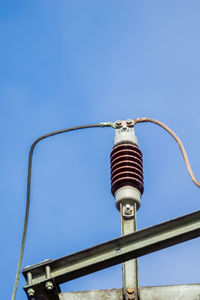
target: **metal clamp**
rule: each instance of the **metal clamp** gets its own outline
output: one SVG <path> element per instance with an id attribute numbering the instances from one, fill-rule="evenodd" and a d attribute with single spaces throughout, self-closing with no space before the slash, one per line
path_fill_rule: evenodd
<path id="1" fill-rule="evenodd" d="M 133 127 L 135 124 L 134 120 L 130 119 L 126 119 L 128 120 L 120 121 L 122 120 L 118 120 L 113 124 L 115 124 L 115 128 L 117 129 L 122 127 L 122 128 L 126 129 L 128 127 Z"/>

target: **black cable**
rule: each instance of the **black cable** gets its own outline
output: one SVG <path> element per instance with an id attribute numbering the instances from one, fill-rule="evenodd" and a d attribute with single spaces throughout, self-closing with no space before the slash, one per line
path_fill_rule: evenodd
<path id="1" fill-rule="evenodd" d="M 71 131 L 89 128 L 100 127 L 110 127 L 112 123 L 106 122 L 108 123 L 104 123 L 87 125 L 78 126 L 61 130 L 52 132 L 39 137 L 35 140 L 31 146 L 29 154 L 28 167 L 27 189 L 27 194 L 26 205 L 24 223 L 22 239 L 21 243 L 20 252 L 15 280 L 14 286 L 12 294 L 11 300 L 15 300 L 17 290 L 19 281 L 19 279 L 21 268 L 23 257 L 26 238 L 27 232 L 27 228 L 29 216 L 30 206 L 30 198 L 31 182 L 32 162 L 33 152 L 36 145 L 42 140 L 55 135 L 68 132 Z"/>

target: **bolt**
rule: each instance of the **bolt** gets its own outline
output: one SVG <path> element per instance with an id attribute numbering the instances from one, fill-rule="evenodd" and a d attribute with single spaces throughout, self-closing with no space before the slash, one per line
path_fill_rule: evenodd
<path id="1" fill-rule="evenodd" d="M 122 128 L 124 131 L 127 130 L 127 126 L 125 125 L 123 125 Z"/>
<path id="2" fill-rule="evenodd" d="M 130 204 L 126 204 L 125 208 L 127 209 L 125 210 L 130 210 L 131 209 L 131 205 Z"/>
<path id="3" fill-rule="evenodd" d="M 133 211 L 133 206 L 129 204 L 126 204 L 123 208 L 123 216 L 128 218 L 132 218 L 134 216 Z"/>
<path id="4" fill-rule="evenodd" d="M 46 289 L 49 291 L 51 291 L 53 288 L 53 283 L 51 281 L 47 281 L 45 287 L 46 285 Z"/>
<path id="5" fill-rule="evenodd" d="M 122 123 L 122 121 L 120 120 L 118 120 L 115 122 L 117 126 L 120 126 Z"/>
<path id="6" fill-rule="evenodd" d="M 27 290 L 27 293 L 29 297 L 33 297 L 35 293 L 34 289 L 30 288 Z"/>
<path id="7" fill-rule="evenodd" d="M 128 300 L 135 300 L 135 290 L 131 288 L 128 288 L 127 291 L 128 296 Z"/>
<path id="8" fill-rule="evenodd" d="M 27 284 L 30 285 L 32 284 L 32 275 L 29 271 L 27 274 Z"/>
<path id="9" fill-rule="evenodd" d="M 46 272 L 46 277 L 48 280 L 51 276 L 51 271 L 50 266 L 46 266 L 45 268 Z"/>
<path id="10" fill-rule="evenodd" d="M 127 291 L 128 294 L 134 294 L 135 293 L 134 289 L 130 288 L 128 288 Z"/>
<path id="11" fill-rule="evenodd" d="M 127 125 L 131 125 L 132 124 L 132 120 L 131 119 L 127 119 L 126 121 Z"/>

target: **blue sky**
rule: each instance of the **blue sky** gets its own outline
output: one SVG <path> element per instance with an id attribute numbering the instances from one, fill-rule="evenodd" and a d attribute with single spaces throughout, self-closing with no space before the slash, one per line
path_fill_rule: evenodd
<path id="1" fill-rule="evenodd" d="M 36 0 L 32 1 L 2 1 L 0 12 L 1 61 L 0 84 L 0 119 L 1 135 L 0 158 L 1 171 L 0 173 L 1 211 L 0 225 L 2 230 L 1 239 L 1 294 L 3 299 L 10 299 L 14 282 L 22 232 L 26 195 L 26 180 L 29 147 L 35 138 L 47 132 L 77 125 L 147 116 L 156 118 L 168 124 L 181 138 L 186 148 L 194 171 L 198 178 L 200 167 L 199 153 L 200 67 L 200 32 L 200 1 L 168 0 L 120 1 L 116 0 L 102 1 L 84 0 L 66 1 Z M 39 262 L 47 258 L 53 259 L 120 236 L 120 218 L 110 191 L 109 157 L 114 137 L 114 129 L 107 128 L 81 131 L 50 138 L 38 145 L 34 153 L 30 218 L 23 267 Z M 199 209 L 199 190 L 190 179 L 177 145 L 164 131 L 152 124 L 139 124 L 135 129 L 144 158 L 145 190 L 138 216 L 138 230 Z M 140 286 L 168 284 L 197 283 L 199 279 L 199 253 L 200 241 L 197 239 L 138 259 Z M 121 287 L 121 266 L 117 266 L 62 285 L 64 291 L 93 289 L 115 287 Z M 25 283 L 21 275 L 17 299 L 26 300 L 22 287 Z"/>

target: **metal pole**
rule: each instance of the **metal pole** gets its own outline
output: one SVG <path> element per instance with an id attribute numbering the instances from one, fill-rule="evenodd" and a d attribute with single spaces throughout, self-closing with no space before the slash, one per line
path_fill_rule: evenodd
<path id="1" fill-rule="evenodd" d="M 123 273 L 123 299 L 126 300 L 138 300 L 138 270 L 137 259 L 133 259 L 123 263 L 122 267 Z M 134 232 L 137 230 L 136 225 L 136 204 L 132 205 L 128 204 L 124 205 L 120 204 L 121 225 L 121 235 L 123 236 Z"/>

